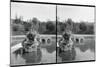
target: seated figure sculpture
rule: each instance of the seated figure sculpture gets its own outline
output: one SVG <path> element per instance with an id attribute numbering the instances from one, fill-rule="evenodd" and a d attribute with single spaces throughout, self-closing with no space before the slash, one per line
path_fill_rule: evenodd
<path id="1" fill-rule="evenodd" d="M 29 52 L 36 51 L 38 46 L 39 46 L 39 43 L 36 38 L 36 34 L 33 32 L 28 32 L 28 34 L 27 34 L 25 39 L 22 43 L 23 49 L 24 47 L 25 52 Z"/>
<path id="2" fill-rule="evenodd" d="M 58 56 L 61 57 L 63 62 L 68 62 L 66 61 L 71 60 L 75 59 L 76 52 L 75 51 L 75 50 L 72 39 L 71 40 L 72 35 L 71 32 L 64 32 L 61 39 L 59 40 L 58 45 L 59 46 L 58 51 Z"/>
<path id="3" fill-rule="evenodd" d="M 62 51 L 72 50 L 71 49 L 73 45 L 73 41 L 71 39 L 71 33 L 69 32 L 64 32 L 61 39 L 60 38 L 59 45 L 59 46 Z"/>

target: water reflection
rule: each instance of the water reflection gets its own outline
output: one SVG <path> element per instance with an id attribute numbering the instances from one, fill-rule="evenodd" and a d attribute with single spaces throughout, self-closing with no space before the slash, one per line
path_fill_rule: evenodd
<path id="1" fill-rule="evenodd" d="M 75 47 L 76 53 L 76 57 L 75 61 L 79 61 L 90 60 L 95 60 L 95 40 L 93 39 L 86 39 L 84 43 L 84 45 L 76 45 L 76 49 Z"/>
<path id="2" fill-rule="evenodd" d="M 95 57 L 94 52 L 93 52 L 89 49 L 85 50 L 84 52 L 79 49 L 81 48 L 77 48 L 75 49 L 76 51 L 76 56 L 74 61 L 82 61 L 91 60 L 95 60 Z"/>
<path id="3" fill-rule="evenodd" d="M 56 45 L 53 44 L 49 46 L 41 46 L 41 48 L 37 50 L 37 52 L 34 51 L 34 52 L 27 53 L 21 54 L 21 50 L 22 50 L 24 49 L 20 48 L 12 53 L 11 54 L 11 64 L 14 65 L 21 65 L 34 64 L 48 63 L 56 63 Z"/>
<path id="4" fill-rule="evenodd" d="M 38 49 L 37 52 L 35 51 L 28 53 L 23 54 L 22 57 L 24 60 L 25 58 L 25 62 L 28 64 L 33 63 L 40 63 L 42 55 L 40 49 Z"/>
<path id="5" fill-rule="evenodd" d="M 89 39 L 85 40 L 84 45 L 82 45 L 76 44 L 76 48 L 77 47 L 83 52 L 84 52 L 90 49 L 90 51 L 95 52 L 95 40 L 94 39 L 88 40 Z"/>
<path id="6" fill-rule="evenodd" d="M 56 44 L 55 43 L 53 44 L 48 46 L 44 46 L 42 45 L 40 49 L 37 50 L 37 52 L 34 52 L 21 54 L 21 50 L 22 50 L 24 49 L 20 48 L 14 52 L 12 53 L 11 54 L 11 65 L 21 65 L 34 64 L 49 63 L 56 63 Z M 93 40 L 86 40 L 84 43 L 84 45 L 75 44 L 74 42 L 75 48 L 76 49 L 74 49 L 72 54 L 70 54 L 69 50 L 68 52 L 64 52 L 60 55 L 64 56 L 62 57 L 58 55 L 57 56 L 57 62 L 65 62 L 78 61 L 93 60 L 95 60 L 95 40 L 91 39 Z M 74 56 L 73 57 L 73 58 L 70 57 Z"/>
<path id="7" fill-rule="evenodd" d="M 95 40 L 93 39 L 89 40 L 85 40 L 83 45 L 74 43 L 75 47 L 75 48 L 72 52 L 74 53 L 64 52 L 61 54 L 63 56 L 60 57 L 60 53 L 57 57 L 57 62 L 65 62 L 78 61 L 82 61 L 91 60 L 95 60 Z M 72 59 L 74 55 L 74 57 L 76 58 Z M 73 56 L 72 57 L 72 55 L 73 55 Z M 67 59 L 66 60 L 66 58 L 67 58 Z M 70 58 L 70 59 L 69 60 L 69 58 Z"/>

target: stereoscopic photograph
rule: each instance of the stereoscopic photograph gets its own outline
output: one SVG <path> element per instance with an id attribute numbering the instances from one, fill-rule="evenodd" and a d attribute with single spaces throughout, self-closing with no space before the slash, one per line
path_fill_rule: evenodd
<path id="1" fill-rule="evenodd" d="M 20 65 L 37 64 L 54 63 L 56 63 L 56 27 L 55 6 L 53 5 L 42 4 L 30 3 L 23 3 L 11 2 L 11 65 Z"/>
<path id="2" fill-rule="evenodd" d="M 95 30 L 96 26 L 95 15 L 95 6 L 87 5 L 79 5 L 71 4 L 53 3 L 36 2 L 18 1 L 11 1 L 10 6 L 11 10 L 10 11 L 10 50 L 10 65 L 13 66 L 31 65 L 48 64 L 68 63 L 72 62 L 91 61 L 95 61 L 95 39 L 96 35 Z"/>

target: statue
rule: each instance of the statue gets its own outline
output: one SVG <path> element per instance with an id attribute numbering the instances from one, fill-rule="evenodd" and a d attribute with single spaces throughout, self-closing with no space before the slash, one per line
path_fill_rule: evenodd
<path id="1" fill-rule="evenodd" d="M 71 40 L 72 36 L 72 35 L 71 31 L 65 31 L 62 36 L 58 43 L 59 48 L 58 51 L 59 51 L 58 54 L 62 59 L 62 61 L 72 60 L 75 59 L 75 53 L 76 55 L 74 45 L 72 39 Z"/>

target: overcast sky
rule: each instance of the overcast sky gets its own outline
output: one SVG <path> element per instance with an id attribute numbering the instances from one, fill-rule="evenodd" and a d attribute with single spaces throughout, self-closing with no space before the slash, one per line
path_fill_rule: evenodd
<path id="1" fill-rule="evenodd" d="M 55 7 L 57 6 L 53 5 L 41 4 L 27 3 L 18 3 L 12 2 L 11 5 L 11 18 L 15 18 L 16 14 L 18 17 L 23 16 L 23 20 L 28 20 L 34 18 L 32 17 L 36 17 L 41 21 L 45 21 L 50 20 L 55 21 L 56 19 L 56 8 Z M 94 7 L 89 7 L 75 6 L 66 6 L 58 5 L 57 10 L 58 14 L 57 12 L 57 16 L 58 16 L 60 21 L 63 21 L 69 19 L 67 18 L 71 18 L 73 21 L 78 22 L 83 21 L 94 22 Z"/>
<path id="2" fill-rule="evenodd" d="M 40 21 L 45 21 L 50 20 L 55 21 L 56 19 L 55 13 L 56 15 L 55 11 L 56 13 L 55 9 L 56 11 L 55 7 L 57 7 L 53 5 L 41 4 L 27 3 L 18 3 L 12 2 L 11 5 L 11 17 L 12 19 L 15 18 L 16 14 L 18 17 L 23 16 L 23 20 L 28 20 L 33 18 L 34 17 L 38 18 Z"/>
<path id="3" fill-rule="evenodd" d="M 63 21 L 67 19 L 70 18 L 74 21 L 77 22 L 83 21 L 94 22 L 94 7 L 90 7 L 76 6 L 64 6 L 60 5 L 56 8 L 58 9 L 58 13 L 57 14 L 60 19 L 58 20 Z"/>

